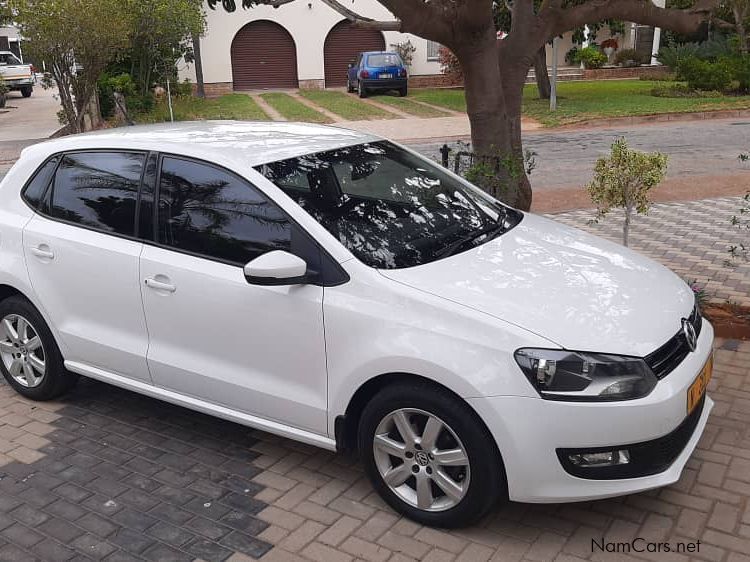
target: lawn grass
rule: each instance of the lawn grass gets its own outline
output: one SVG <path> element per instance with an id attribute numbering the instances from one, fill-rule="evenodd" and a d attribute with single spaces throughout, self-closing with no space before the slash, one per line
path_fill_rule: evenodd
<path id="1" fill-rule="evenodd" d="M 561 82 L 558 86 L 558 110 L 554 112 L 549 111 L 549 101 L 538 99 L 536 85 L 527 85 L 524 92 L 523 109 L 524 115 L 531 117 L 550 127 L 575 123 L 592 119 L 670 113 L 677 113 L 746 108 L 750 108 L 750 96 L 727 96 L 712 98 L 667 98 L 651 96 L 651 91 L 655 86 L 665 84 L 660 82 L 633 80 L 622 81 L 572 82 Z"/>
<path id="2" fill-rule="evenodd" d="M 633 80 L 608 80 L 604 81 L 563 81 L 558 84 L 558 108 L 556 112 L 549 111 L 549 101 L 538 99 L 536 86 L 528 83 L 524 89 L 523 106 L 523 115 L 539 120 L 544 126 L 552 127 L 576 123 L 593 119 L 671 113 L 695 112 L 728 109 L 750 108 L 750 96 L 727 96 L 715 98 L 664 98 L 652 96 L 651 91 L 655 86 L 665 84 L 660 82 Z M 413 98 L 424 102 L 458 111 L 466 111 L 466 105 L 462 89 L 426 89 L 413 92 Z"/>
<path id="3" fill-rule="evenodd" d="M 364 102 L 354 95 L 338 91 L 326 90 L 319 90 L 303 89 L 298 93 L 315 104 L 328 110 L 340 116 L 346 120 L 390 119 L 397 117 L 395 115 L 380 109 Z"/>
<path id="4" fill-rule="evenodd" d="M 398 97 L 391 95 L 380 95 L 372 98 L 374 101 L 388 105 L 417 117 L 425 118 L 442 117 L 448 116 L 449 114 L 440 110 L 417 103 L 408 98 Z"/>
<path id="5" fill-rule="evenodd" d="M 409 97 L 413 99 L 434 105 L 440 107 L 444 107 L 454 111 L 462 112 L 466 112 L 466 105 L 463 88 L 441 88 L 439 89 L 426 89 L 412 90 Z"/>
<path id="6" fill-rule="evenodd" d="M 227 119 L 257 121 L 266 121 L 270 119 L 250 96 L 243 94 L 228 94 L 217 98 L 205 99 L 194 97 L 182 97 L 173 99 L 173 109 L 175 121 L 218 119 Z M 134 116 L 138 123 L 150 123 L 170 121 L 169 107 L 166 102 L 158 102 L 151 111 Z"/>
<path id="7" fill-rule="evenodd" d="M 269 93 L 261 94 L 261 98 L 280 113 L 285 118 L 291 121 L 309 122 L 316 123 L 329 123 L 333 121 L 321 113 L 305 105 L 286 93 L 275 92 Z"/>

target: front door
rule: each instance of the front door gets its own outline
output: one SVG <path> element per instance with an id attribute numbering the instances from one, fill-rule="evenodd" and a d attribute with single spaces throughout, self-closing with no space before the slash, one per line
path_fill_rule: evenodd
<path id="1" fill-rule="evenodd" d="M 243 265 L 267 251 L 280 249 L 294 252 L 298 227 L 261 192 L 237 175 L 210 164 L 165 155 L 162 160 L 158 195 L 157 246 L 146 246 L 141 257 L 141 287 L 150 340 L 148 360 L 155 385 L 237 410 L 317 433 L 326 434 L 326 368 L 322 309 L 323 287 L 311 285 L 274 287 L 250 285 L 244 277 Z"/>

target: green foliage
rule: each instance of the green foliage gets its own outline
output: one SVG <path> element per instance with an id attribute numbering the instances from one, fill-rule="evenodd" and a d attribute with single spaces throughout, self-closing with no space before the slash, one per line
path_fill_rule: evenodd
<path id="1" fill-rule="evenodd" d="M 600 50 L 596 47 L 590 46 L 584 48 L 579 51 L 579 57 L 581 61 L 587 69 L 595 69 L 600 68 L 609 61 L 608 60 L 607 56 Z"/>
<path id="2" fill-rule="evenodd" d="M 617 52 L 614 59 L 614 64 L 621 66 L 638 66 L 648 64 L 651 57 L 634 49 L 624 49 Z"/>
<path id="3" fill-rule="evenodd" d="M 613 143 L 610 156 L 599 158 L 595 165 L 593 181 L 586 187 L 598 211 L 597 220 L 602 218 L 614 208 L 623 208 L 625 213 L 625 222 L 623 230 L 623 243 L 627 247 L 631 217 L 633 213 L 646 214 L 651 206 L 649 192 L 663 180 L 666 174 L 668 163 L 668 157 L 660 153 L 647 153 L 630 149 L 625 138 L 620 138 Z"/>
<path id="4" fill-rule="evenodd" d="M 694 90 L 713 91 L 725 92 L 729 87 L 733 78 L 733 71 L 732 66 L 729 61 L 723 59 L 716 62 L 712 62 L 692 57 L 681 62 L 677 70 L 680 77 L 687 81 L 689 87 Z"/>
<path id="5" fill-rule="evenodd" d="M 697 58 L 700 51 L 700 45 L 697 43 L 681 43 L 661 47 L 656 59 L 663 65 L 667 66 L 676 72 L 683 61 L 693 58 Z"/>
<path id="6" fill-rule="evenodd" d="M 710 91 L 696 90 L 683 83 L 674 83 L 655 86 L 650 93 L 655 97 L 672 98 L 715 98 L 722 97 L 723 93 L 719 91 Z"/>
<path id="7" fill-rule="evenodd" d="M 742 55 L 739 55 L 728 60 L 732 73 L 733 80 L 737 81 L 738 85 L 738 90 L 742 93 L 746 93 L 750 92 L 750 55 L 746 54 Z"/>
<path id="8" fill-rule="evenodd" d="M 567 63 L 573 66 L 578 66 L 581 62 L 580 51 L 579 47 L 575 45 L 569 49 L 565 56 L 565 59 Z"/>
<path id="9" fill-rule="evenodd" d="M 10 0 L 9 4 L 14 14 L 14 19 L 26 40 L 25 49 L 34 59 L 46 61 L 47 66 L 59 88 L 59 95 L 66 122 L 74 133 L 84 129 L 84 116 L 89 112 L 89 105 L 96 92 L 98 78 L 106 66 L 120 54 L 127 45 L 132 19 L 121 0 L 16 0 Z M 97 114 L 91 117 L 95 124 L 98 120 Z"/>
<path id="10" fill-rule="evenodd" d="M 399 55 L 407 68 L 411 67 L 413 60 L 413 56 L 417 49 L 411 42 L 410 40 L 405 41 L 397 43 L 390 45 Z"/>

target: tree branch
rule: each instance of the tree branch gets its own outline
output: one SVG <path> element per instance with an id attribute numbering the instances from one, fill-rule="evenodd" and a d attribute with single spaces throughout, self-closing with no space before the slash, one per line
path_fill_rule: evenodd
<path id="1" fill-rule="evenodd" d="M 720 0 L 700 0 L 691 8 L 681 9 L 659 8 L 650 0 L 591 0 L 580 5 L 561 8 L 550 2 L 538 16 L 543 20 L 546 36 L 545 41 L 572 29 L 594 22 L 610 19 L 616 19 L 673 30 L 679 33 L 691 33 L 696 31 L 702 23 L 709 19 L 714 8 L 719 5 Z"/>
<path id="2" fill-rule="evenodd" d="M 371 18 L 360 15 L 341 4 L 336 0 L 322 0 L 320 1 L 343 16 L 357 27 L 375 29 L 383 31 L 401 31 L 401 21 L 378 21 Z M 288 2 L 293 0 L 284 0 Z"/>

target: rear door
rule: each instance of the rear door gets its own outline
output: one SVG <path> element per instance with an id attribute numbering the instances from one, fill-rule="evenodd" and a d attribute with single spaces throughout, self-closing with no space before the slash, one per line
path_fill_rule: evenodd
<path id="1" fill-rule="evenodd" d="M 138 193 L 147 155 L 140 152 L 112 151 L 71 152 L 60 157 L 44 195 L 30 192 L 27 201 L 39 210 L 23 231 L 24 254 L 34 292 L 58 331 L 66 361 L 77 362 L 130 378 L 150 382 L 146 359 L 148 341 L 141 299 L 138 270 L 143 244 L 136 239 L 135 224 Z"/>

